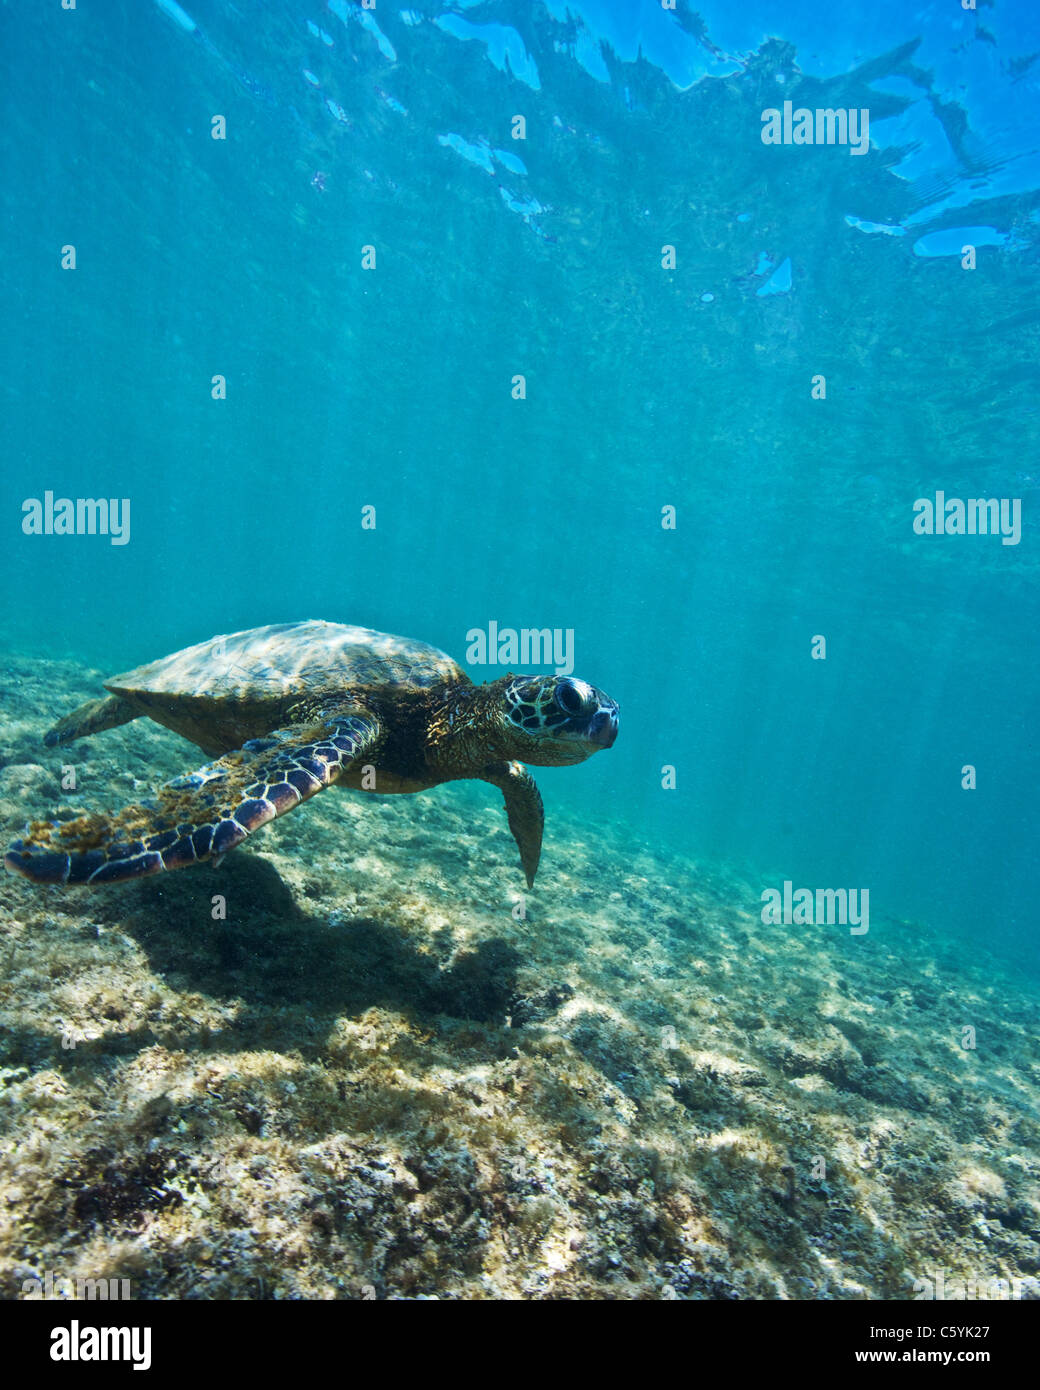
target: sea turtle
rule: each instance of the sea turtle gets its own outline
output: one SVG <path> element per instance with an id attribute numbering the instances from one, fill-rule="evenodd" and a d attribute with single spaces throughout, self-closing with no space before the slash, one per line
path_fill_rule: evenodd
<path id="1" fill-rule="evenodd" d="M 529 888 L 533 883 L 540 856 L 544 815 L 539 791 L 523 763 L 552 766 L 574 764 L 613 744 L 618 730 L 618 704 L 591 685 L 570 676 L 513 675 L 476 687 L 449 655 L 421 642 L 321 620 L 261 627 L 211 639 L 105 682 L 109 696 L 88 702 L 58 722 L 43 738 L 52 747 L 146 716 L 188 738 L 217 761 L 161 786 L 152 796 L 113 815 L 89 814 L 64 822 L 34 821 L 6 852 L 5 867 L 39 884 L 101 884 L 126 880 L 220 858 L 252 832 L 333 783 L 379 793 L 418 792 L 447 781 L 476 778 L 500 788 Z"/>

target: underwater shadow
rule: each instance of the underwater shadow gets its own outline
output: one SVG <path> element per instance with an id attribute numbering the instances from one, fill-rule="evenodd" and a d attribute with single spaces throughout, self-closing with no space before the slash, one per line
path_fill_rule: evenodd
<path id="1" fill-rule="evenodd" d="M 219 1036 L 222 1047 L 231 1037 L 242 1046 L 261 1040 L 265 1046 L 299 1047 L 306 1042 L 299 1029 L 298 1009 L 307 1011 L 310 1037 L 343 1015 L 360 1015 L 372 1007 L 390 1007 L 425 1023 L 438 1014 L 487 1023 L 504 1022 L 515 989 L 520 958 L 513 946 L 495 937 L 454 957 L 450 964 L 420 950 L 392 923 L 368 916 L 335 926 L 303 909 L 272 865 L 258 856 L 243 855 L 228 861 L 219 871 L 203 866 L 189 874 L 142 883 L 121 924 L 145 954 L 151 968 L 178 989 L 193 990 L 220 1001 L 240 1001 L 245 1007 Z"/>
<path id="2" fill-rule="evenodd" d="M 271 864 L 255 855 L 235 855 L 219 871 L 203 865 L 190 873 L 146 880 L 83 913 L 134 939 L 153 972 L 179 991 L 238 1006 L 236 1016 L 217 1026 L 190 1017 L 190 1004 L 122 1031 L 107 1031 L 66 1048 L 59 1031 L 31 1027 L 7 1031 L 3 1055 L 12 1064 L 47 1065 L 62 1071 L 106 1069 L 112 1059 L 156 1046 L 216 1052 L 269 1049 L 315 1056 L 328 1051 L 328 1037 L 338 1019 L 359 1017 L 375 1006 L 398 1012 L 420 1027 L 438 1029 L 437 1018 L 502 1026 L 516 998 L 520 956 L 511 944 L 494 937 L 451 957 L 446 946 L 440 959 L 418 946 L 394 923 L 366 916 L 336 926 L 304 910 Z"/>

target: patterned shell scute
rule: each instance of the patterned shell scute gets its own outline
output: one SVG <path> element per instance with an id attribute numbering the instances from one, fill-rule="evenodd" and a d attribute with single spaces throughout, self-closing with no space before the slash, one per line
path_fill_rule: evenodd
<path id="1" fill-rule="evenodd" d="M 143 692 L 187 696 L 211 696 L 216 700 L 266 700 L 300 692 L 343 688 L 356 685 L 391 685 L 421 688 L 452 681 L 470 682 L 452 658 L 425 643 L 354 626 L 311 620 L 295 623 L 277 624 L 216 637 L 106 681 L 106 688 L 116 694 Z"/>

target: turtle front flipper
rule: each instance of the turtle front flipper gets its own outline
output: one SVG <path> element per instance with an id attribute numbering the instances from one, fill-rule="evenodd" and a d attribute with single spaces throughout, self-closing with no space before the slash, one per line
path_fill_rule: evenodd
<path id="1" fill-rule="evenodd" d="M 544 808 L 536 782 L 521 762 L 513 761 L 489 764 L 481 775 L 483 779 L 500 788 L 503 794 L 509 826 L 519 849 L 528 888 L 532 888 L 540 859 L 544 822 Z"/>
<path id="2" fill-rule="evenodd" d="M 88 814 L 66 823 L 35 822 L 7 849 L 5 867 L 39 884 L 102 884 L 142 877 L 220 857 L 270 820 L 284 814 L 340 779 L 355 761 L 370 754 L 381 736 L 379 722 L 372 715 L 355 711 L 332 711 L 306 725 L 292 726 L 252 741 L 195 772 L 173 779 L 145 802 L 129 806 L 115 816 Z"/>

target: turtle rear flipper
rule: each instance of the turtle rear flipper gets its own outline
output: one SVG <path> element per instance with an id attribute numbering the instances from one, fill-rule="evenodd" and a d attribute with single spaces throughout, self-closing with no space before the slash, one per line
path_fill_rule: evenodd
<path id="1" fill-rule="evenodd" d="M 132 805 L 113 816 L 90 814 L 65 823 L 36 822 L 11 844 L 5 856 L 6 868 L 38 883 L 97 884 L 116 882 L 183 867 L 223 855 L 267 822 L 291 810 L 335 782 L 359 759 L 369 754 L 381 735 L 378 720 L 362 712 L 334 711 L 306 725 L 293 726 L 256 739 L 195 772 L 173 779 L 144 803 Z"/>
<path id="2" fill-rule="evenodd" d="M 140 712 L 127 701 L 118 696 L 111 695 L 103 698 L 88 701 L 57 722 L 43 737 L 44 744 L 49 747 L 66 744 L 105 729 L 118 727 L 139 717 Z"/>

